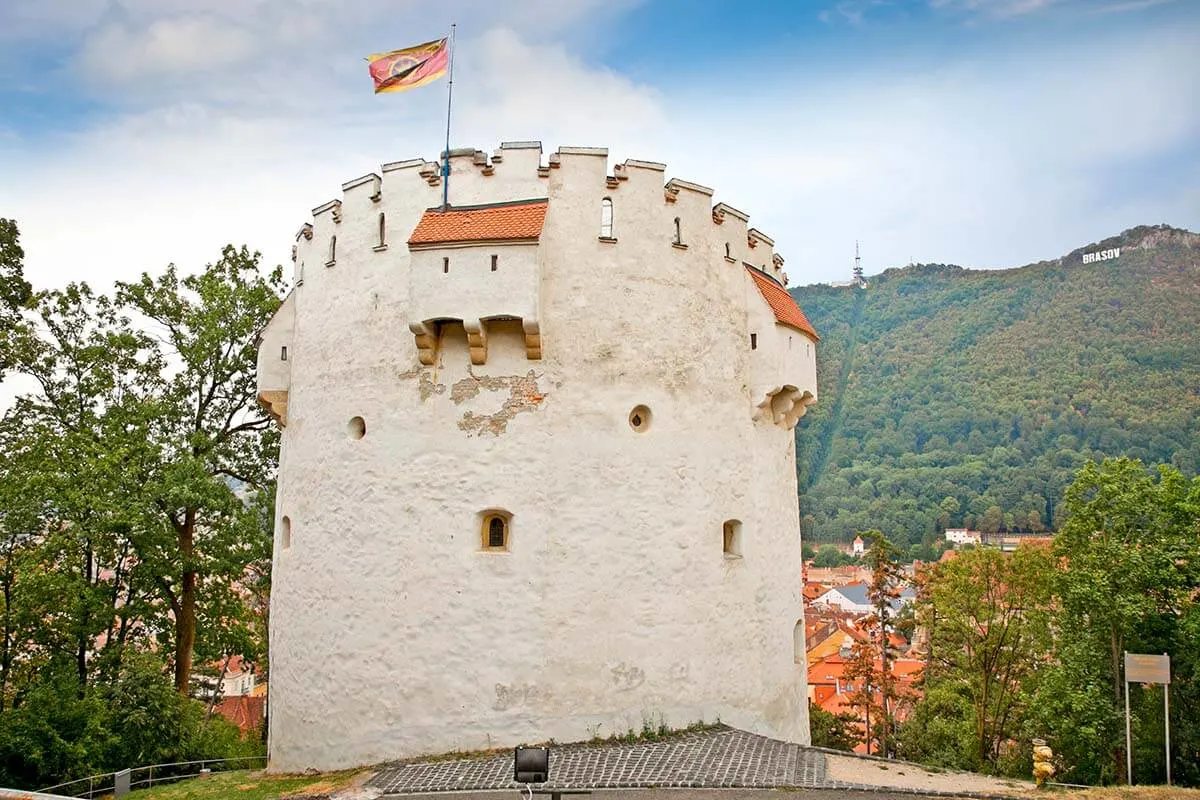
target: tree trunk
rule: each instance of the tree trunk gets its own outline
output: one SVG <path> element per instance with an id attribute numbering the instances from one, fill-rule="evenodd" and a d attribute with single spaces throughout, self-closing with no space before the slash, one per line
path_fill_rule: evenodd
<path id="1" fill-rule="evenodd" d="M 85 545 L 84 556 L 85 560 L 83 574 L 86 588 L 83 597 L 82 619 L 77 632 L 76 667 L 81 696 L 87 684 L 87 658 L 89 646 L 88 628 L 90 623 L 90 613 L 88 592 L 92 586 L 93 578 L 93 553 L 89 540 Z"/>
<path id="2" fill-rule="evenodd" d="M 231 654 L 226 654 L 222 664 L 221 671 L 213 690 L 205 717 L 205 724 L 207 724 L 212 715 L 222 690 L 223 682 L 227 672 Z"/>
<path id="3" fill-rule="evenodd" d="M 6 706 L 7 688 L 11 665 L 11 653 L 12 637 L 11 620 L 12 616 L 11 611 L 12 589 L 10 572 L 6 572 L 3 588 L 4 600 L 4 616 L 2 653 L 0 653 L 0 712 L 4 711 Z"/>
<path id="4" fill-rule="evenodd" d="M 196 631 L 196 581 L 197 575 L 193 567 L 194 535 L 196 516 L 195 509 L 188 509 L 183 525 L 179 532 L 179 544 L 183 569 L 180 590 L 179 612 L 176 621 L 175 678 L 175 688 L 182 696 L 188 694 Z"/>

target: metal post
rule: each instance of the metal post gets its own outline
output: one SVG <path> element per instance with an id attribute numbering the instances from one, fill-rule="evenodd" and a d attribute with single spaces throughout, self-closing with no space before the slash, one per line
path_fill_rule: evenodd
<path id="1" fill-rule="evenodd" d="M 1127 781 L 1128 785 L 1133 785 L 1132 774 L 1131 730 L 1130 717 L 1129 688 L 1129 683 L 1127 677 L 1124 682 L 1125 700 L 1125 714 L 1127 770 Z"/>
<path id="2" fill-rule="evenodd" d="M 443 195 L 442 212 L 448 211 L 448 187 L 450 175 L 450 135 L 453 79 L 453 61 L 455 53 L 455 39 L 456 23 L 452 23 L 448 45 L 449 49 L 448 80 L 447 113 L 445 148 L 443 171 Z"/>
<path id="3" fill-rule="evenodd" d="M 122 798 L 129 794 L 131 789 L 131 770 L 128 768 L 114 773 L 114 798 Z"/>
<path id="4" fill-rule="evenodd" d="M 1171 756 L 1169 726 L 1169 684 L 1164 684 L 1164 716 L 1165 738 L 1166 762 L 1166 781 L 1168 786 L 1172 785 L 1171 772 Z"/>

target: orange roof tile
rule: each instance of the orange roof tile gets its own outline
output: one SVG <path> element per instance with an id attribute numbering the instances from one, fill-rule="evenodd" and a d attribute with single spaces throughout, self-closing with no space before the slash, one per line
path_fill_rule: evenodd
<path id="1" fill-rule="evenodd" d="M 548 199 L 539 199 L 476 206 L 450 207 L 446 212 L 438 208 L 427 209 L 407 242 L 410 246 L 479 241 L 536 240 L 540 237 L 548 206 Z"/>
<path id="2" fill-rule="evenodd" d="M 760 271 L 749 266 L 745 267 L 753 278 L 761 294 L 771 308 L 778 322 L 795 328 L 819 340 L 820 338 L 796 302 L 784 288 Z"/>
<path id="3" fill-rule="evenodd" d="M 234 696 L 225 698 L 213 708 L 216 712 L 238 726 L 244 732 L 253 730 L 264 721 L 266 697 Z"/>

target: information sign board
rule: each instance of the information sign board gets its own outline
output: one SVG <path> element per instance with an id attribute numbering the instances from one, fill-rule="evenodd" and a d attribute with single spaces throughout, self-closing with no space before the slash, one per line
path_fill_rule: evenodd
<path id="1" fill-rule="evenodd" d="M 1129 682 L 1156 684 L 1170 684 L 1170 660 L 1168 655 L 1137 654 L 1126 652 L 1124 656 L 1125 662 L 1125 679 Z"/>

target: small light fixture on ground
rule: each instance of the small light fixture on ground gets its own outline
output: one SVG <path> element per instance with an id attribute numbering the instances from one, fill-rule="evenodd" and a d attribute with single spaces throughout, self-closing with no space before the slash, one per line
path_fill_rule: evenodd
<path id="1" fill-rule="evenodd" d="M 549 749 L 544 747 L 527 747 L 517 746 L 514 752 L 514 780 L 518 783 L 544 783 L 548 780 L 549 772 Z"/>

